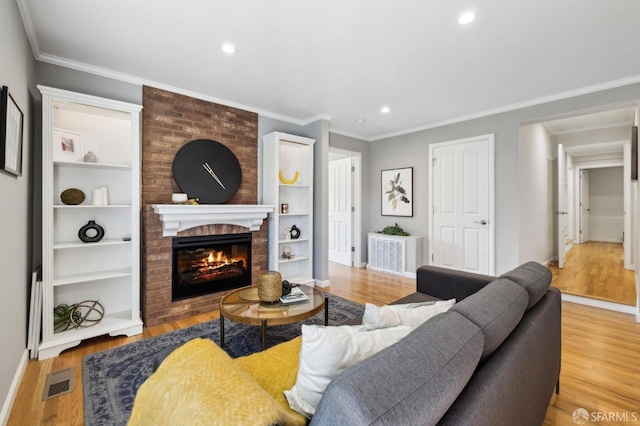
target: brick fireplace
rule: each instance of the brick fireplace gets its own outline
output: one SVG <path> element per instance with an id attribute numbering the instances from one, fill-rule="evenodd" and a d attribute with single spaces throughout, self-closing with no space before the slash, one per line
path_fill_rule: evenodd
<path id="1" fill-rule="evenodd" d="M 172 192 L 180 192 L 173 178 L 172 167 L 175 154 L 187 142 L 197 139 L 211 139 L 226 145 L 239 160 L 243 174 L 241 186 L 236 195 L 226 204 L 257 204 L 258 174 L 258 118 L 257 114 L 145 86 L 143 92 L 142 177 L 142 253 L 141 260 L 142 280 L 141 297 L 143 320 L 148 327 L 185 318 L 198 314 L 218 309 L 220 299 L 226 291 L 174 301 L 171 300 L 172 266 L 172 237 L 163 235 L 163 228 L 159 216 L 153 211 L 152 204 L 170 204 Z M 267 225 L 266 220 L 258 231 L 252 231 L 251 272 L 254 281 L 260 273 L 267 270 Z M 246 227 L 227 224 L 201 226 L 178 232 L 177 237 L 190 237 L 226 234 L 241 234 L 249 232 Z"/>

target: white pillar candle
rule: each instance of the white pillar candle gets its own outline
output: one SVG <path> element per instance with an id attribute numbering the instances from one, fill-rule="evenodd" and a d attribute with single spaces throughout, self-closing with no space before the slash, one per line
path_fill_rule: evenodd
<path id="1" fill-rule="evenodd" d="M 92 192 L 92 205 L 101 205 L 103 204 L 102 199 L 103 197 L 101 188 L 94 188 Z"/>
<path id="2" fill-rule="evenodd" d="M 108 189 L 106 186 L 102 186 L 104 187 L 100 187 L 100 188 L 102 195 L 102 203 L 103 205 L 107 205 L 109 204 Z"/>

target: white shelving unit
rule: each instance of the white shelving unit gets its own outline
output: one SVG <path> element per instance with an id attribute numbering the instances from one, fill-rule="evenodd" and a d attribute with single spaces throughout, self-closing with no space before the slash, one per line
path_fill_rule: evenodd
<path id="1" fill-rule="evenodd" d="M 269 215 L 268 257 L 270 270 L 279 271 L 283 277 L 293 283 L 315 285 L 313 274 L 313 147 L 315 140 L 309 138 L 277 132 L 273 132 L 263 136 L 262 163 L 262 192 L 264 204 L 272 204 L 276 206 L 276 212 Z M 298 239 L 286 239 L 286 230 L 294 225 L 301 231 Z M 291 250 L 292 258 L 286 259 L 281 257 L 286 247 Z M 288 213 L 282 213 L 281 204 L 288 204 Z M 297 173 L 296 182 L 288 183 L 281 182 L 280 175 L 287 181 L 294 180 Z"/>
<path id="2" fill-rule="evenodd" d="M 85 339 L 107 334 L 131 336 L 142 332 L 142 322 L 140 316 L 140 224 L 140 106 L 47 87 L 38 86 L 42 94 L 43 122 L 42 133 L 43 201 L 43 286 L 42 341 L 39 347 L 39 360 L 57 356 L 65 349 L 75 346 Z M 102 304 L 105 310 L 103 319 L 97 325 L 54 333 L 53 312 L 55 307 L 63 303 L 68 305 L 94 299 Z M 62 129 L 79 138 L 73 150 L 81 150 L 70 160 L 60 160 L 55 129 Z M 105 230 L 104 238 L 98 242 L 86 243 L 80 240 L 77 231 L 92 219 Z M 84 203 L 77 205 L 66 205 L 61 200 L 61 193 L 68 188 L 79 188 L 85 195 Z M 107 186 L 109 195 L 109 205 L 92 205 L 92 189 Z M 98 163 L 84 163 L 81 154 L 92 151 L 98 158 Z"/>

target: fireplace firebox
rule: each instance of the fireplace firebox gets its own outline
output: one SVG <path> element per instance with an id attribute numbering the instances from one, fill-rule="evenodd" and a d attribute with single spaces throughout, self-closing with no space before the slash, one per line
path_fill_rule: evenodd
<path id="1" fill-rule="evenodd" d="M 251 284 L 251 233 L 239 234 L 213 235 L 205 236 L 174 238 L 172 244 L 173 254 L 172 277 L 172 301 L 179 300 L 246 286 Z"/>

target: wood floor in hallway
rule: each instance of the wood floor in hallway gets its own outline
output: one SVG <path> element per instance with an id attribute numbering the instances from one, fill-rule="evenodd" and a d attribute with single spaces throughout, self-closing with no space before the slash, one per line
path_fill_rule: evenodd
<path id="1" fill-rule="evenodd" d="M 560 289 L 563 293 L 635 306 L 636 302 L 636 295 L 635 272 L 624 268 L 624 256 L 623 245 L 619 243 L 593 242 L 589 242 L 581 244 L 576 244 L 566 255 L 564 267 L 560 270 L 556 265 L 549 266 L 554 278 L 551 284 Z"/>

